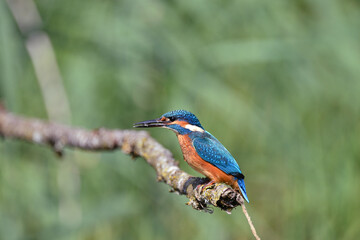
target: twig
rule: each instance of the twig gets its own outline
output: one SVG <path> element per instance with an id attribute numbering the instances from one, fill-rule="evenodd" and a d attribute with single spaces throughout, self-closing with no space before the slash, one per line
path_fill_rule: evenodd
<path id="1" fill-rule="evenodd" d="M 259 236 L 258 236 L 254 225 L 250 217 L 250 215 L 249 215 L 245 206 L 245 204 L 243 204 L 241 205 L 242 209 L 242 210 L 247 220 L 253 235 L 254 235 L 255 239 L 257 240 L 261 240 Z"/>
<path id="2" fill-rule="evenodd" d="M 58 155 L 62 156 L 65 147 L 96 151 L 121 149 L 125 153 L 135 157 L 140 156 L 144 158 L 156 171 L 158 180 L 164 182 L 170 186 L 172 190 L 189 198 L 188 204 L 197 210 L 202 210 L 212 213 L 208 205 L 212 205 L 230 213 L 237 206 L 242 205 L 244 213 L 250 225 L 252 231 L 256 239 L 260 239 L 257 234 L 244 205 L 244 201 L 241 194 L 224 184 L 214 184 L 205 188 L 195 188 L 200 184 L 207 183 L 207 179 L 194 177 L 182 171 L 178 166 L 178 162 L 174 160 L 170 151 L 166 149 L 160 144 L 152 138 L 144 131 L 122 130 L 111 130 L 102 128 L 93 130 L 87 130 L 80 128 L 71 127 L 60 124 L 48 122 L 42 120 L 20 117 L 0 109 L 0 135 L 6 138 L 11 138 L 23 140 L 30 142 L 51 146 Z"/>

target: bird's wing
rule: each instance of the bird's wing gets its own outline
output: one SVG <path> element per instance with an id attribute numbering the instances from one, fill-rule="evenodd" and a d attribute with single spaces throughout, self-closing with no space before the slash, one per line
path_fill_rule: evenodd
<path id="1" fill-rule="evenodd" d="M 208 162 L 221 170 L 226 173 L 234 176 L 239 179 L 243 179 L 244 177 L 236 161 L 229 152 L 216 138 L 209 134 L 212 137 L 197 137 L 193 139 L 193 145 L 200 157 L 207 162 Z"/>

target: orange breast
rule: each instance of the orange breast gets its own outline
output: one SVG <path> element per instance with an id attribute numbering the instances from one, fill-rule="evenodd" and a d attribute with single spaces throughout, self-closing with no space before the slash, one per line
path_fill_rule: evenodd
<path id="1" fill-rule="evenodd" d="M 178 135 L 178 139 L 183 153 L 184 159 L 192 168 L 214 181 L 217 182 L 222 182 L 227 184 L 231 186 L 235 189 L 239 189 L 238 185 L 236 181 L 233 176 L 229 175 L 222 171 L 218 168 L 202 159 L 196 152 L 196 151 L 192 144 L 190 137 L 186 135 Z"/>

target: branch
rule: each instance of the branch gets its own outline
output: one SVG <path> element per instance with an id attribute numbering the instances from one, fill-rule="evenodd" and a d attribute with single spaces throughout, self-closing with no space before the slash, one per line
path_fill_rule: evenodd
<path id="1" fill-rule="evenodd" d="M 170 151 L 166 149 L 144 131 L 99 129 L 91 130 L 71 127 L 64 125 L 31 118 L 26 118 L 12 114 L 0 109 L 0 135 L 6 138 L 10 138 L 28 141 L 28 142 L 51 146 L 56 153 L 61 157 L 65 147 L 75 148 L 85 150 L 99 151 L 120 149 L 125 153 L 134 157 L 139 156 L 143 157 L 156 171 L 158 180 L 164 182 L 170 186 L 174 192 L 187 196 L 190 200 L 187 204 L 192 206 L 195 210 L 203 210 L 207 212 L 213 212 L 209 207 L 209 204 L 226 211 L 230 213 L 232 209 L 242 204 L 244 200 L 240 194 L 225 184 L 216 184 L 203 188 L 196 188 L 198 185 L 206 183 L 207 179 L 194 177 L 182 171 L 178 166 L 178 162 L 174 160 Z"/>
<path id="2" fill-rule="evenodd" d="M 170 186 L 174 192 L 185 195 L 189 198 L 187 205 L 191 205 L 195 210 L 203 210 L 212 214 L 213 210 L 208 205 L 210 204 L 221 209 L 229 213 L 236 207 L 241 205 L 250 227 L 253 234 L 256 239 L 260 239 L 257 234 L 255 228 L 245 207 L 243 197 L 236 191 L 224 184 L 217 183 L 204 188 L 196 187 L 209 181 L 205 178 L 196 178 L 182 171 L 178 166 L 178 162 L 174 160 L 170 151 L 166 149 L 144 131 L 122 130 L 112 130 L 101 128 L 93 130 L 82 129 L 36 119 L 22 117 L 6 112 L 0 104 L 0 136 L 7 138 L 13 138 L 39 144 L 51 146 L 58 155 L 62 156 L 65 147 L 76 148 L 84 150 L 100 151 L 121 149 L 125 153 L 134 157 L 141 156 L 155 169 L 158 181 L 164 182 Z"/>

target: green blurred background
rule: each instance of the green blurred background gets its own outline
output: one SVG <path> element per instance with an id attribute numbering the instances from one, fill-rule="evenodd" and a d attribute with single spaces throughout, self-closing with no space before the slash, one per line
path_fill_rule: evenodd
<path id="1" fill-rule="evenodd" d="M 246 184 L 250 202 L 247 206 L 260 236 L 264 239 L 360 239 L 360 233 L 360 114 L 360 2 L 356 0 L 277 0 L 271 1 L 249 0 L 227 1 L 211 0 L 145 1 L 136 0 L 98 1 L 0 0 L 0 98 L 8 110 L 22 115 L 52 120 L 86 128 L 131 128 L 134 122 L 155 118 L 170 110 L 185 109 L 197 114 L 204 127 L 219 139 L 235 157 L 246 176 Z M 0 140 L 0 239 L 253 239 L 240 207 L 230 215 L 216 209 L 212 215 L 196 211 L 185 205 L 186 197 L 169 193 L 167 185 L 156 182 L 155 172 L 141 159 L 134 160 L 120 152 L 90 153 L 69 149 L 60 161 L 49 148 L 7 139 Z M 151 130 L 152 136 L 171 150 L 183 169 L 193 175 L 201 176 L 184 163 L 175 135 L 167 130 Z M 35 55 L 43 50 L 50 56 Z M 50 66 L 52 56 L 56 67 Z"/>

